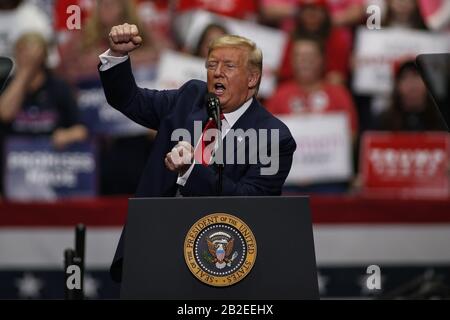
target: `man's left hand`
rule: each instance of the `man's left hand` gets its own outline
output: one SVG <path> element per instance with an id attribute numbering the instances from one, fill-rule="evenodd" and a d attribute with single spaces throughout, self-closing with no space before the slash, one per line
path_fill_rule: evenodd
<path id="1" fill-rule="evenodd" d="M 181 177 L 187 171 L 193 162 L 194 156 L 194 149 L 191 144 L 185 141 L 181 141 L 174 147 L 172 149 L 169 153 L 166 154 L 165 161 L 165 166 L 171 171 L 177 172 Z"/>

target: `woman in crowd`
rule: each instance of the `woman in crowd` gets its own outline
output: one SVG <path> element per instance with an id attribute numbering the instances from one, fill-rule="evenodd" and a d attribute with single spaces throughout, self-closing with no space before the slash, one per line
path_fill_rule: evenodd
<path id="1" fill-rule="evenodd" d="M 352 133 L 356 135 L 358 127 L 356 112 L 350 93 L 344 86 L 331 84 L 326 81 L 324 76 L 325 50 L 321 42 L 314 38 L 303 37 L 296 40 L 293 45 L 292 56 L 292 67 L 294 71 L 294 79 L 284 83 L 279 86 L 274 94 L 267 102 L 267 107 L 272 113 L 278 114 L 312 113 L 316 112 L 321 113 L 341 111 L 347 114 Z"/>
<path id="2" fill-rule="evenodd" d="M 352 41 L 351 34 L 342 29 L 333 27 L 328 4 L 323 0 L 317 0 L 311 1 L 301 0 L 299 6 L 299 11 L 296 17 L 296 21 L 295 28 L 292 34 L 292 38 L 285 51 L 285 55 L 280 73 L 280 80 L 283 81 L 292 78 L 293 72 L 290 61 L 292 46 L 292 41 L 299 37 L 316 37 L 325 44 L 325 76 L 328 81 L 337 84 L 344 84 L 348 76 L 349 68 L 349 61 L 352 45 Z"/>
<path id="3" fill-rule="evenodd" d="M 12 58 L 14 54 L 14 45 L 20 37 L 26 33 L 32 32 L 41 34 L 46 39 L 47 43 L 51 43 L 53 39 L 54 33 L 50 19 L 41 8 L 30 1 L 18 0 L 0 0 L 0 56 L 6 56 Z M 52 68 L 56 65 L 58 58 L 56 48 L 50 46 L 48 63 Z"/>
<path id="4" fill-rule="evenodd" d="M 14 77 L 10 81 L 0 97 L 0 122 L 8 135 L 51 135 L 55 147 L 62 147 L 74 142 L 84 140 L 87 136 L 86 128 L 78 123 L 78 112 L 75 100 L 69 86 L 61 79 L 57 77 L 47 68 L 45 63 L 47 56 L 47 43 L 41 35 L 36 33 L 28 33 L 19 38 L 15 46 L 15 54 L 16 68 Z"/>
<path id="5" fill-rule="evenodd" d="M 373 129 L 379 130 L 396 131 L 428 131 L 445 130 L 445 127 L 434 105 L 422 79 L 416 68 L 414 61 L 409 60 L 400 64 L 397 68 L 395 76 L 395 84 L 392 96 L 390 107 L 376 118 L 374 122 Z"/>
<path id="6" fill-rule="evenodd" d="M 228 33 L 226 29 L 223 25 L 216 23 L 212 23 L 207 25 L 200 36 L 196 47 L 193 53 L 196 56 L 202 58 L 207 58 L 209 45 L 212 41 Z"/>
<path id="7" fill-rule="evenodd" d="M 384 19 L 383 23 L 384 27 L 400 27 L 412 29 L 427 30 L 425 23 L 420 11 L 417 0 L 391 0 L 386 2 L 387 6 L 387 10 Z"/>
<path id="8" fill-rule="evenodd" d="M 15 46 L 15 55 L 16 67 L 15 74 L 9 82 L 0 97 L 0 153 L 3 149 L 2 146 L 5 138 L 12 135 L 33 136 L 50 136 L 55 148 L 62 148 L 72 143 L 81 141 L 87 138 L 87 129 L 78 122 L 78 111 L 75 99 L 68 84 L 54 75 L 46 66 L 47 53 L 48 47 L 45 39 L 39 33 L 28 33 L 20 37 Z M 0 154 L 0 162 L 3 158 Z"/>
<path id="9" fill-rule="evenodd" d="M 275 114 L 283 115 L 310 114 L 342 113 L 347 117 L 350 131 L 353 136 L 348 138 L 353 140 L 358 131 L 357 117 L 355 107 L 349 92 L 344 86 L 332 84 L 326 81 L 324 75 L 325 51 L 321 42 L 313 38 L 299 38 L 293 43 L 292 60 L 292 65 L 294 72 L 294 80 L 288 81 L 279 86 L 274 94 L 266 103 L 268 110 Z M 347 183 L 333 183 L 312 184 L 300 186 L 294 191 L 307 192 L 342 192 L 347 190 Z"/>
<path id="10" fill-rule="evenodd" d="M 365 41 L 363 37 L 367 35 L 367 31 L 359 38 L 364 44 L 366 52 L 370 51 L 372 45 L 376 51 L 385 38 L 390 40 L 385 41 L 392 41 L 394 48 L 386 48 L 386 56 L 382 59 L 386 59 L 389 55 L 389 59 L 399 59 L 401 55 L 405 54 L 403 50 L 409 46 L 410 54 L 414 53 L 414 45 L 406 43 L 400 32 L 408 32 L 421 31 L 425 35 L 427 31 L 421 12 L 420 12 L 417 0 L 391 0 L 385 2 L 385 12 L 382 22 L 382 28 L 378 36 L 378 42 L 373 42 Z M 383 90 L 380 85 L 380 90 L 373 89 L 370 93 L 356 93 L 354 97 L 359 107 L 360 122 L 362 131 L 372 128 L 372 124 L 379 115 L 389 107 L 390 93 Z M 396 39 L 392 39 L 392 33 L 395 29 L 397 32 L 398 44 Z M 361 47 L 362 43 L 356 43 L 354 47 Z M 377 83 L 373 81 L 371 86 L 376 87 Z M 392 77 L 388 73 L 385 77 Z M 395 52 L 400 49 L 400 53 Z M 388 68 L 388 65 L 382 67 Z"/>

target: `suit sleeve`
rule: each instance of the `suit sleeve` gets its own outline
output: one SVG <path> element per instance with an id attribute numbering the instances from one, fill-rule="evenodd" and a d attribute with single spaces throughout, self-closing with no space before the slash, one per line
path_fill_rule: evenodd
<path id="1" fill-rule="evenodd" d="M 278 171 L 272 175 L 262 175 L 260 170 L 271 165 L 262 165 L 261 163 L 250 165 L 245 174 L 236 182 L 229 178 L 224 173 L 223 178 L 223 185 L 222 196 L 259 196 L 280 195 L 286 178 L 289 173 L 292 163 L 293 154 L 296 148 L 296 144 L 291 135 L 280 140 L 279 159 L 279 164 Z M 212 167 L 206 167 L 197 163 L 194 168 L 184 187 L 180 188 L 180 191 L 183 196 L 213 196 L 217 195 L 217 188 L 218 175 Z"/>
<path id="2" fill-rule="evenodd" d="M 109 104 L 135 122 L 149 128 L 158 129 L 161 121 L 164 117 L 171 113 L 178 95 L 179 90 L 162 90 L 162 91 L 139 88 L 136 83 L 131 69 L 130 58 L 124 62 L 117 65 L 105 71 L 99 71 L 101 80 L 106 98 Z"/>

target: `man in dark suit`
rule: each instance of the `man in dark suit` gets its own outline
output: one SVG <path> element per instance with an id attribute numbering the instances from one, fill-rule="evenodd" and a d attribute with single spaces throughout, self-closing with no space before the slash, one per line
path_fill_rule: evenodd
<path id="1" fill-rule="evenodd" d="M 218 177 L 217 166 L 199 163 L 194 156 L 200 145 L 200 141 L 179 141 L 171 136 L 175 130 L 183 129 L 192 135 L 194 131 L 194 121 L 200 121 L 204 124 L 209 118 L 205 105 L 205 96 L 208 92 L 213 93 L 218 97 L 223 115 L 221 138 L 228 139 L 231 135 L 235 143 L 226 151 L 228 143 L 223 142 L 224 163 L 222 196 L 259 196 L 280 195 L 282 187 L 291 167 L 293 153 L 297 147 L 287 127 L 267 111 L 256 99 L 262 72 L 262 53 L 251 40 L 237 36 L 224 36 L 211 43 L 206 63 L 207 75 L 207 83 L 197 80 L 190 80 L 177 90 L 166 90 L 160 91 L 139 88 L 136 84 L 131 69 L 128 53 L 138 48 L 143 43 L 136 25 L 123 24 L 112 28 L 109 37 L 110 49 L 100 56 L 101 63 L 99 69 L 106 97 L 110 105 L 123 113 L 132 120 L 144 126 L 158 131 L 147 165 L 143 173 L 135 197 L 196 196 L 215 196 Z M 123 231 L 111 269 L 113 280 L 120 281 L 123 252 Z M 267 133 L 267 139 L 258 139 L 258 143 L 241 144 L 250 136 L 244 134 L 249 131 Z M 256 154 L 261 155 L 262 150 L 274 160 L 270 163 L 259 158 L 255 162 L 249 159 Z M 232 156 L 230 161 L 229 154 L 241 153 L 247 161 L 236 162 L 236 158 Z M 232 136 L 234 129 L 241 134 Z"/>

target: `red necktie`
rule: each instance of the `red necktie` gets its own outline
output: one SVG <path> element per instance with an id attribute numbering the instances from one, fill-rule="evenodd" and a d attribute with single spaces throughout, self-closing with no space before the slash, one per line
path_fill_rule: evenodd
<path id="1" fill-rule="evenodd" d="M 199 159 L 201 153 L 201 164 L 207 167 L 210 163 L 212 158 L 212 154 L 209 151 L 211 150 L 205 150 L 211 143 L 215 142 L 217 136 L 213 135 L 210 140 L 205 140 L 204 137 L 206 131 L 210 129 L 217 129 L 217 127 L 216 123 L 213 119 L 209 119 L 204 128 L 201 138 L 200 137 L 201 140 L 197 148 L 200 150 L 195 150 L 194 153 L 198 155 L 194 159 Z M 225 118 L 222 112 L 220 115 L 220 119 L 222 120 Z M 200 154 L 198 153 L 201 152 Z"/>

